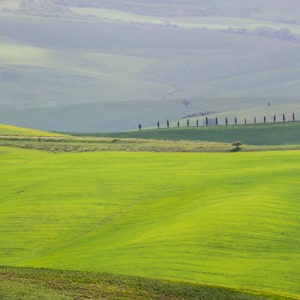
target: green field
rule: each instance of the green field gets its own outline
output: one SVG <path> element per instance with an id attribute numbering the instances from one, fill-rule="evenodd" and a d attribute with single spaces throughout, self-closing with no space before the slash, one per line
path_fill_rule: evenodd
<path id="1" fill-rule="evenodd" d="M 146 139 L 169 140 L 187 140 L 231 143 L 235 141 L 240 141 L 245 144 L 252 145 L 300 145 L 300 122 L 272 123 L 251 125 L 207 126 L 195 127 L 195 122 L 192 127 L 186 127 L 186 121 L 181 121 L 185 127 L 181 128 L 171 128 L 167 129 L 165 124 L 160 124 L 165 127 L 158 130 L 159 129 L 147 129 L 139 131 L 134 131 L 115 133 L 109 133 L 105 134 L 101 133 L 87 134 L 89 136 L 119 138 L 137 138 Z"/>
<path id="2" fill-rule="evenodd" d="M 63 137 L 63 135 L 58 133 L 48 132 L 38 130 L 19 127 L 4 124 L 0 124 L 0 135 L 1 137 L 12 136 L 16 137 L 20 136 L 25 137 L 37 137 L 41 136 L 46 137 Z"/>
<path id="3" fill-rule="evenodd" d="M 299 151 L 219 154 L 129 153 L 120 152 L 60 154 L 0 147 L 1 180 L 0 225 L 0 265 L 42 267 L 66 270 L 93 271 L 146 277 L 262 291 L 299 298 L 299 211 Z"/>

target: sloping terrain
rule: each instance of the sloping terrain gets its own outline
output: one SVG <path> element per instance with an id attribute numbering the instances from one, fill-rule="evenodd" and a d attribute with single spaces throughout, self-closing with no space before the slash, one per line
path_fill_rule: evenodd
<path id="1" fill-rule="evenodd" d="M 41 131 L 40 130 L 32 129 L 25 128 L 8 125 L 4 124 L 0 124 L 0 136 L 17 136 L 28 137 L 32 136 L 37 137 L 41 136 L 46 137 L 55 137 L 60 136 L 62 137 L 63 135 L 57 133 Z"/>
<path id="2" fill-rule="evenodd" d="M 191 127 L 187 127 L 186 121 L 183 122 L 181 122 L 181 128 L 177 128 L 175 123 L 172 128 L 167 129 L 165 123 L 161 125 L 161 129 L 147 129 L 140 131 L 134 131 L 114 133 L 94 133 L 86 134 L 89 136 L 119 138 L 137 138 L 146 139 L 171 140 L 204 141 L 230 143 L 238 140 L 244 144 L 261 146 L 264 145 L 300 145 L 300 123 L 298 122 L 279 123 L 275 124 L 274 123 L 243 125 L 217 126 L 213 125 L 206 127 L 207 126 L 196 127 L 195 121 L 189 123 Z"/>
<path id="3" fill-rule="evenodd" d="M 228 288 L 167 281 L 151 279 L 90 272 L 81 272 L 61 271 L 46 269 L 22 268 L 0 267 L 0 298 L 14 300 L 33 300 L 37 299 L 52 300 L 83 299 L 119 299 L 142 300 L 148 299 L 183 300 L 201 299 L 205 300 L 291 300 L 292 298 L 258 292 L 229 289 Z"/>
<path id="4" fill-rule="evenodd" d="M 300 296 L 299 283 L 299 200 L 299 151 L 220 154 L 126 153 L 119 152 L 97 153 L 56 154 L 0 147 L 1 180 L 0 191 L 0 265 L 41 267 L 103 272 L 191 282 L 265 291 L 270 293 L 290 295 L 295 298 Z"/>

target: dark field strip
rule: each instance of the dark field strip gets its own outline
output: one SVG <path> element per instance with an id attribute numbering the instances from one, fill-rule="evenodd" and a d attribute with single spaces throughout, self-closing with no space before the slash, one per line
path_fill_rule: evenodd
<path id="1" fill-rule="evenodd" d="M 261 300 L 263 299 L 282 300 L 294 299 L 275 295 L 268 295 L 260 292 L 248 291 L 242 291 L 220 287 L 208 286 L 143 278 L 108 274 L 101 274 L 90 272 L 62 271 L 46 269 L 0 267 L 0 299 L 41 299 L 53 299 L 57 300 L 66 299 L 166 299 L 175 299 L 227 300 Z"/>
<path id="2" fill-rule="evenodd" d="M 109 151 L 127 151 L 138 152 L 142 151 L 151 152 L 233 152 L 236 150 L 230 143 L 226 143 L 186 140 L 165 140 L 133 138 L 107 138 L 95 137 L 91 138 L 85 137 L 45 137 L 23 136 L 0 136 L 0 146 L 21 148 L 26 149 L 38 150 L 56 153 L 73 153 L 86 152 Z M 300 145 L 278 145 L 268 146 L 242 145 L 238 151 L 257 151 L 280 150 L 295 150 L 300 149 Z"/>
<path id="3" fill-rule="evenodd" d="M 221 143 L 215 143 L 196 141 L 166 141 L 134 139 L 104 138 L 57 137 L 9 136 L 0 136 L 0 146 L 39 150 L 57 153 L 70 152 L 78 153 L 79 152 L 115 151 L 136 151 L 159 152 L 229 152 L 233 150 L 231 144 Z"/>
<path id="4" fill-rule="evenodd" d="M 158 139 L 161 140 L 184 140 L 218 142 L 227 143 L 231 143 L 235 141 L 240 141 L 244 144 L 261 146 L 262 145 L 300 145 L 300 122 L 287 122 L 285 123 L 246 125 L 215 126 L 201 127 L 168 128 L 154 129 L 147 129 L 139 131 L 135 131 L 114 133 L 98 133 L 84 134 L 89 136 L 100 137 L 125 138 Z"/>

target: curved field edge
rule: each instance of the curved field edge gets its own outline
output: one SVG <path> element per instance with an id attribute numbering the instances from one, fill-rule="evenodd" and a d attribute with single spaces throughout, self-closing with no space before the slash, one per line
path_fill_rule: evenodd
<path id="1" fill-rule="evenodd" d="M 0 137 L 3 136 L 21 136 L 30 137 L 34 136 L 36 137 L 40 136 L 51 137 L 63 137 L 64 135 L 57 133 L 44 131 L 36 129 L 27 128 L 9 125 L 7 124 L 0 124 Z"/>
<path id="2" fill-rule="evenodd" d="M 260 146 L 291 145 L 300 145 L 300 122 L 296 122 L 274 123 L 243 125 L 232 125 L 226 126 L 222 125 L 205 127 L 205 126 L 196 127 L 196 126 L 176 128 L 175 127 L 167 129 L 165 125 L 158 129 L 146 129 L 139 131 L 133 131 L 113 133 L 101 133 L 77 134 L 75 135 L 101 137 L 124 138 L 159 139 L 157 140 L 182 140 L 215 142 L 226 143 L 231 143 L 238 140 L 244 144 Z"/>
<path id="3" fill-rule="evenodd" d="M 231 289 L 225 287 L 221 287 L 162 280 L 138 277 L 96 273 L 92 272 L 64 271 L 48 269 L 20 268 L 0 266 L 0 296 L 3 299 L 21 299 L 26 300 L 39 298 L 60 300 L 69 299 L 167 299 L 174 300 L 178 299 L 225 300 L 261 300 L 265 299 L 274 300 L 283 300 L 298 299 L 292 296 L 274 295 L 258 291 Z"/>

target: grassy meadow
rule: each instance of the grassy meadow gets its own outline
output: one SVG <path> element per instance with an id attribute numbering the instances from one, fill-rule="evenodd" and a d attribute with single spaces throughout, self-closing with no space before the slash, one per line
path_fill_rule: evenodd
<path id="1" fill-rule="evenodd" d="M 289 296 L 294 299 L 299 298 L 299 206 L 299 151 L 240 153 L 223 154 L 219 153 L 188 153 L 110 152 L 55 154 L 40 151 L 0 147 L 1 180 L 0 223 L 0 265 L 100 272 L 137 276 L 235 288 Z"/>
<path id="2" fill-rule="evenodd" d="M 220 287 L 154 279 L 89 272 L 67 271 L 62 271 L 46 269 L 0 267 L 0 297 L 4 299 L 17 300 L 22 299 L 31 300 L 35 299 L 56 300 L 79 299 L 124 299 L 137 300 L 152 299 L 181 300 L 185 299 L 220 300 L 290 300 L 292 298 L 257 292 Z"/>
<path id="3" fill-rule="evenodd" d="M 19 300 L 115 299 L 216 300 L 300 300 L 300 185 L 300 106 L 298 96 L 300 92 L 300 5 L 294 0 L 229 0 L 169 0 L 67 1 L 35 2 L 16 0 L 0 0 L 0 299 Z M 219 126 L 204 126 L 205 117 L 189 117 L 190 127 L 186 128 L 187 116 L 207 113 L 211 123 L 218 117 Z M 253 125 L 254 115 L 260 123 L 266 115 L 267 123 Z M 238 150 L 231 144 L 236 141 L 243 143 Z M 260 35 L 257 27 L 267 27 Z M 280 34 L 279 29 L 286 29 L 285 36 Z M 155 129 L 158 119 L 162 128 Z M 168 119 L 172 128 L 165 128 Z M 293 112 L 297 122 L 291 122 Z M 142 124 L 142 131 L 137 130 L 138 124 Z M 230 126 L 224 125 L 227 116 Z M 239 125 L 233 125 L 236 116 Z M 283 112 L 287 122 L 282 122 Z M 272 123 L 276 114 L 277 124 Z"/>

